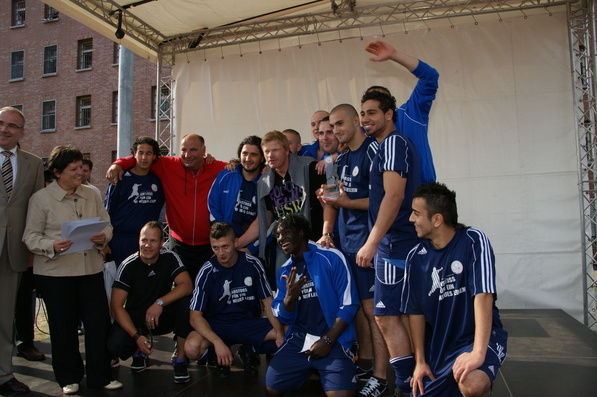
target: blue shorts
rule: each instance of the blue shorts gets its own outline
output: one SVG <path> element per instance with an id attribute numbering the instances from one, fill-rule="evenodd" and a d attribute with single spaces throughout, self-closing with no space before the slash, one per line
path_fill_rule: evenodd
<path id="1" fill-rule="evenodd" d="M 359 300 L 373 299 L 374 295 L 375 273 L 374 267 L 359 267 L 356 263 L 356 253 L 345 253 L 346 260 L 350 263 L 353 277 L 358 294 Z"/>
<path id="2" fill-rule="evenodd" d="M 386 234 L 382 239 L 378 247 L 374 260 L 373 266 L 375 270 L 374 303 L 374 314 L 378 316 L 397 316 L 405 314 L 400 311 L 402 290 L 404 278 L 404 269 L 405 259 L 408 253 L 416 244 L 416 242 L 397 242 L 395 237 Z"/>
<path id="3" fill-rule="evenodd" d="M 424 383 L 425 396 L 448 396 L 461 397 L 462 395 L 454 378 L 452 368 L 456 360 L 461 354 L 472 351 L 474 345 L 471 343 L 454 350 L 432 370 L 436 379 L 435 381 L 431 381 L 426 377 Z M 501 329 L 493 329 L 491 335 L 484 363 L 478 369 L 486 373 L 492 385 L 493 385 L 499 369 L 505 360 L 507 351 L 507 332 Z"/>
<path id="4" fill-rule="evenodd" d="M 352 360 L 352 353 L 344 349 L 339 343 L 335 344 L 328 356 L 321 359 L 312 359 L 301 352 L 304 342 L 304 334 L 295 334 L 288 336 L 271 361 L 265 377 L 265 384 L 269 389 L 285 392 L 299 390 L 309 378 L 313 370 L 318 370 L 324 391 L 356 390 L 355 366 Z"/>
<path id="5" fill-rule="evenodd" d="M 260 346 L 264 341 L 266 336 L 273 328 L 271 324 L 267 318 L 253 318 L 244 320 L 230 321 L 224 321 L 216 319 L 207 319 L 212 331 L 218 335 L 223 341 L 223 342 L 229 346 L 236 344 L 244 344 L 256 346 Z"/>

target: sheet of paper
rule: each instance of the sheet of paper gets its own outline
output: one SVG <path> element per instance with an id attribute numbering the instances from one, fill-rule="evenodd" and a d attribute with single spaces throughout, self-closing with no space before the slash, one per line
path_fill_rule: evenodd
<path id="1" fill-rule="evenodd" d="M 302 350 L 298 353 L 303 353 L 309 350 L 315 342 L 316 342 L 322 337 L 306 333 L 304 344 Z"/>
<path id="2" fill-rule="evenodd" d="M 90 239 L 93 235 L 101 232 L 110 223 L 105 221 L 99 221 L 99 217 L 87 219 L 77 221 L 63 222 L 61 230 L 61 239 L 71 239 L 74 244 L 66 251 L 59 254 L 64 255 L 86 250 L 93 248 L 94 244 Z"/>

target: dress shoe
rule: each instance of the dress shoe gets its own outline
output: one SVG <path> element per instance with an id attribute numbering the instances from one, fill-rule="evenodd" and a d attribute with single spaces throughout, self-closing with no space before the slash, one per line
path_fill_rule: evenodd
<path id="1" fill-rule="evenodd" d="M 29 387 L 13 377 L 9 380 L 1 385 L 0 386 L 0 394 L 4 396 L 11 396 L 26 393 L 30 391 Z"/>
<path id="2" fill-rule="evenodd" d="M 42 353 L 34 346 L 24 349 L 18 349 L 17 355 L 18 357 L 22 357 L 29 361 L 41 361 L 46 359 L 46 356 Z"/>
<path id="3" fill-rule="evenodd" d="M 62 388 L 63 394 L 67 395 L 76 394 L 79 390 L 79 384 L 73 383 L 75 384 L 70 384 L 65 386 Z"/>

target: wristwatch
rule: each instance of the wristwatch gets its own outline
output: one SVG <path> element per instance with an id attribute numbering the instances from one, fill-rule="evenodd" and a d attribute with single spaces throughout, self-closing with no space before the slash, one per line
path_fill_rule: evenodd
<path id="1" fill-rule="evenodd" d="M 159 304 L 158 305 L 163 307 L 164 305 L 164 301 L 160 299 L 157 299 L 155 303 Z"/>

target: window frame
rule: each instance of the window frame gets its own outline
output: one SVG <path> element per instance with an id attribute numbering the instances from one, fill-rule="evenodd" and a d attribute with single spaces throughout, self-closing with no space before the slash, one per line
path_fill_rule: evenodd
<path id="1" fill-rule="evenodd" d="M 46 46 L 43 47 L 43 55 L 42 76 L 44 77 L 57 75 L 58 59 L 58 46 L 59 45 L 55 44 L 54 45 L 50 45 Z M 55 50 L 53 59 L 54 67 L 54 71 L 47 71 L 46 68 L 47 64 L 53 60 L 51 58 L 47 58 L 46 50 L 54 46 Z"/>
<path id="2" fill-rule="evenodd" d="M 10 56 L 10 76 L 9 81 L 11 82 L 24 80 L 25 76 L 25 50 L 17 50 L 15 51 L 11 51 Z M 22 58 L 20 62 L 21 70 L 20 76 L 18 77 L 14 77 L 14 73 L 15 67 L 19 67 L 18 66 L 15 62 L 14 57 L 17 53 L 21 53 L 22 54 Z"/>
<path id="3" fill-rule="evenodd" d="M 76 96 L 76 121 L 75 128 L 78 129 L 91 128 L 91 109 L 92 104 L 91 99 L 91 95 L 85 95 L 81 96 Z"/>
<path id="4" fill-rule="evenodd" d="M 60 15 L 59 11 L 52 7 L 46 4 L 44 4 L 44 16 L 43 21 L 46 22 L 50 22 L 59 20 L 59 15 Z"/>
<path id="5" fill-rule="evenodd" d="M 22 27 L 26 26 L 26 0 L 12 0 L 11 5 L 11 27 Z M 18 6 L 21 5 L 21 7 Z"/>
<path id="6" fill-rule="evenodd" d="M 41 133 L 48 133 L 56 131 L 57 116 L 56 107 L 56 100 L 55 99 L 49 100 L 42 101 L 41 118 Z M 53 110 L 47 113 L 46 114 L 45 105 L 53 102 Z M 52 126 L 48 128 L 45 128 L 47 119 L 50 118 L 51 122 L 52 122 Z"/>
<path id="7" fill-rule="evenodd" d="M 92 69 L 93 61 L 93 38 L 86 38 L 78 41 L 77 50 L 77 71 L 86 71 Z M 89 44 L 88 48 L 84 47 Z"/>

